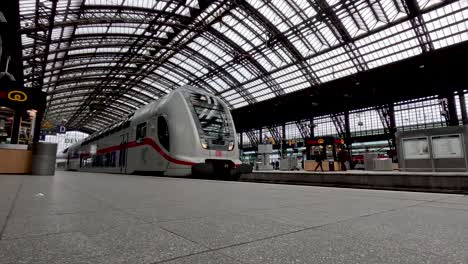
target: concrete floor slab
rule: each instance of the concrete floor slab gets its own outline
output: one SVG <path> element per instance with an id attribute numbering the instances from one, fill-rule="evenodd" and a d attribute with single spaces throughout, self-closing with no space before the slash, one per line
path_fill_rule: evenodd
<path id="1" fill-rule="evenodd" d="M 26 263 L 77 264 L 146 264 L 167 263 L 174 264 L 199 263 L 374 263 L 468 263 L 468 221 L 467 196 L 457 195 L 303 186 L 153 177 L 57 171 L 56 176 L 0 176 L 0 222 L 6 222 L 0 238 L 0 264 Z"/>
<path id="2" fill-rule="evenodd" d="M 399 247 L 398 244 L 389 246 L 380 244 L 372 244 L 339 234 L 313 230 L 306 230 L 306 231 L 294 233 L 270 239 L 261 240 L 246 244 L 227 248 L 220 250 L 220 252 L 246 263 L 267 263 L 272 264 L 295 263 L 315 263 L 319 264 L 332 263 L 336 264 L 341 263 L 345 264 L 352 263 L 366 263 L 373 264 L 378 263 L 382 264 L 391 263 L 407 264 L 422 263 L 447 263 L 443 257 L 434 255 L 429 252 L 424 255 Z"/>
<path id="3" fill-rule="evenodd" d="M 3 235 L 4 239 L 43 235 L 67 232 L 80 232 L 87 235 L 95 235 L 115 227 L 140 223 L 144 223 L 144 221 L 138 219 L 124 212 L 118 211 L 103 211 L 105 212 L 89 213 L 84 213 L 41 215 L 27 217 L 21 216 L 17 216 L 10 218 Z"/>
<path id="4" fill-rule="evenodd" d="M 215 216 L 198 219 L 194 219 L 161 223 L 162 227 L 176 234 L 211 248 L 219 248 L 273 236 L 288 233 L 302 229 L 301 227 L 285 224 L 271 219 L 254 217 L 245 215 L 237 215 L 228 214 L 220 216 Z"/>
<path id="5" fill-rule="evenodd" d="M 62 233 L 64 234 L 59 234 L 8 240 L 0 240 L 0 263 L 16 264 L 21 263 L 50 263 L 63 261 L 69 259 L 84 259 L 103 254 L 106 253 L 102 248 L 95 244 L 86 236 L 80 233 Z"/>
<path id="6" fill-rule="evenodd" d="M 92 237 L 91 240 L 100 247 L 104 248 L 109 252 L 108 257 L 111 263 L 153 263 L 189 255 L 207 250 L 207 248 L 161 228 L 157 225 L 151 224 L 136 225 L 121 226 Z"/>
<path id="7" fill-rule="evenodd" d="M 164 262 L 164 264 L 191 264 L 195 263 L 206 264 L 242 264 L 242 263 L 228 256 L 215 252 L 206 252 L 185 257 L 179 258 L 175 260 Z"/>

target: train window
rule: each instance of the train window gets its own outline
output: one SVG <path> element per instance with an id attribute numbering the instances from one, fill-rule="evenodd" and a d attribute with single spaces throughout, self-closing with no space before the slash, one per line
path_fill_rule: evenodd
<path id="1" fill-rule="evenodd" d="M 166 150 L 170 151 L 169 131 L 168 126 L 166 119 L 162 116 L 159 116 L 158 119 L 158 138 L 160 143 Z"/>
<path id="2" fill-rule="evenodd" d="M 136 134 L 136 140 L 139 141 L 143 141 L 143 140 L 146 136 L 146 122 L 137 125 Z"/>

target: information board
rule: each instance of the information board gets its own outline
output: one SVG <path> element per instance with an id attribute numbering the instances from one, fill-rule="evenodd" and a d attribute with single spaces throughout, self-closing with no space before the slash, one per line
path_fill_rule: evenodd
<path id="1" fill-rule="evenodd" d="M 425 137 L 420 137 L 422 138 L 417 138 L 403 139 L 403 144 L 404 158 L 407 159 L 428 159 L 430 158 L 429 149 L 428 139 Z"/>
<path id="2" fill-rule="evenodd" d="M 463 158 L 464 156 L 463 152 L 462 141 L 460 135 L 447 135 L 445 136 L 434 136 L 430 139 L 432 139 L 432 146 L 433 158 L 437 159 L 446 158 Z"/>

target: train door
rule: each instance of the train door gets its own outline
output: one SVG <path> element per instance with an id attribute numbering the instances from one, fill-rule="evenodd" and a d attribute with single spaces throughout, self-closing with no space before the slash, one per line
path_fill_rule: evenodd
<path id="1" fill-rule="evenodd" d="M 128 137 L 129 137 L 128 133 L 127 133 L 120 135 L 121 140 L 120 147 L 119 162 L 120 172 L 125 174 L 126 172 L 127 174 L 127 153 L 128 147 L 127 149 Z"/>
<path id="2" fill-rule="evenodd" d="M 162 151 L 168 154 L 169 155 L 171 155 L 170 150 L 169 130 L 167 122 L 165 117 L 163 116 L 158 116 L 158 117 L 154 119 L 154 123 L 155 123 L 157 128 L 156 130 L 155 139 L 157 140 L 157 144 L 161 147 Z M 160 154 L 159 156 L 159 165 L 161 169 L 162 167 L 162 171 L 166 171 L 169 166 L 169 161 L 164 158 Z"/>

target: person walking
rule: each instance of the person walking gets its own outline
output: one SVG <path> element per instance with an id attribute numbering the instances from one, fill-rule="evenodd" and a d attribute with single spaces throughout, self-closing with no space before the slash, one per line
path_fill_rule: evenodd
<path id="1" fill-rule="evenodd" d="M 323 168 L 322 164 L 323 158 L 322 154 L 319 151 L 315 157 L 315 162 L 316 160 L 317 164 L 314 171 L 318 171 L 317 170 L 320 166 L 320 168 L 322 172 L 324 171 Z"/>

